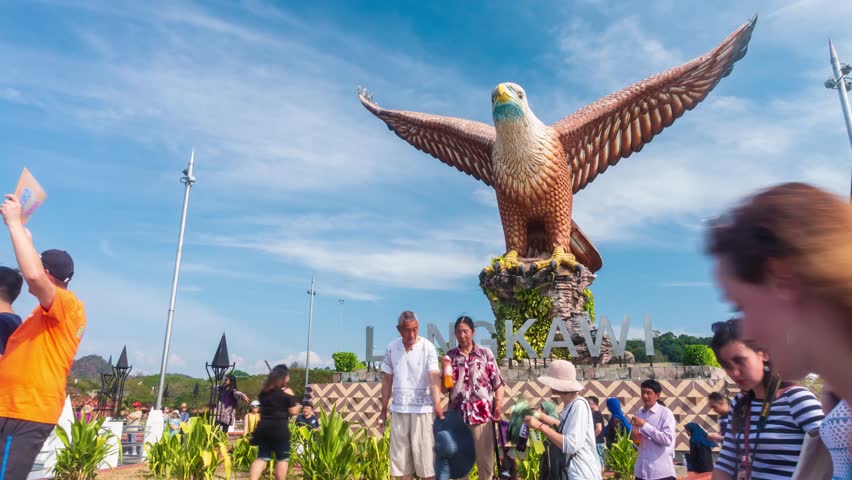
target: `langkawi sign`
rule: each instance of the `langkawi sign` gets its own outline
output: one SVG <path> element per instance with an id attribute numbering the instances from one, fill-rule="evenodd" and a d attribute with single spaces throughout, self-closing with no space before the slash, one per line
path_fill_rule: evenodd
<path id="1" fill-rule="evenodd" d="M 529 319 L 513 334 L 513 320 L 504 320 L 504 336 L 507 358 L 513 358 L 516 345 L 520 344 L 529 359 L 548 358 L 553 348 L 565 347 L 574 358 L 578 355 L 570 336 L 566 322 L 557 317 L 552 320 L 541 357 L 533 349 L 525 337 L 526 332 L 537 320 Z M 603 332 L 609 337 L 613 347 L 613 356 L 618 357 L 624 356 L 631 318 L 625 316 L 620 329 L 620 335 L 616 337 L 613 327 L 607 317 L 600 317 L 596 333 Z M 427 324 L 427 338 L 444 352 L 455 347 L 454 325 L 451 321 L 448 325 L 448 336 L 444 337 L 435 324 Z M 590 354 L 594 358 L 599 358 L 603 335 L 593 335 L 588 317 L 584 316 L 577 319 Z M 488 337 L 477 340 L 478 343 L 491 349 L 496 357 L 497 347 L 494 324 L 486 321 L 477 321 L 473 324 L 478 329 L 484 328 L 488 333 Z M 654 355 L 654 337 L 651 316 L 644 316 L 644 334 L 646 355 Z M 366 361 L 371 362 L 381 361 L 383 356 L 374 354 L 374 327 L 368 326 L 366 330 Z M 557 333 L 561 335 L 562 340 L 556 340 Z"/>

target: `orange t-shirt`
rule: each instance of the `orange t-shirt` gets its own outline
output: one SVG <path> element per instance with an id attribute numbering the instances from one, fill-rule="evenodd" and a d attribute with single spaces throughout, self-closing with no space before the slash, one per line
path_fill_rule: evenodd
<path id="1" fill-rule="evenodd" d="M 46 311 L 40 304 L 8 340 L 5 353 L 0 359 L 0 417 L 52 424 L 56 424 L 64 406 L 66 395 L 66 382 L 86 324 L 84 306 L 72 292 L 57 287 L 52 306 Z"/>

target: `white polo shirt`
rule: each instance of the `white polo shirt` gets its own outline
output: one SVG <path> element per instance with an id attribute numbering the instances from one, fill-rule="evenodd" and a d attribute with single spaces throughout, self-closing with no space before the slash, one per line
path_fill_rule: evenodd
<path id="1" fill-rule="evenodd" d="M 406 351 L 401 337 L 396 339 L 388 345 L 381 368 L 383 372 L 393 375 L 393 390 L 390 411 L 394 413 L 429 413 L 433 411 L 433 403 L 430 387 L 430 372 L 440 372 L 438 363 L 437 352 L 433 344 L 423 337 L 418 337 L 417 341 L 413 346 L 410 351 Z"/>

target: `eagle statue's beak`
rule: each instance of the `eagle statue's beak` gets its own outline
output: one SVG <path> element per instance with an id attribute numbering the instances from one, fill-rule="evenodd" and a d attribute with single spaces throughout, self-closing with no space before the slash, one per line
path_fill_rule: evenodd
<path id="1" fill-rule="evenodd" d="M 495 104 L 507 103 L 511 102 L 516 104 L 517 102 L 506 87 L 502 84 L 497 86 L 497 94 L 495 100 Z"/>

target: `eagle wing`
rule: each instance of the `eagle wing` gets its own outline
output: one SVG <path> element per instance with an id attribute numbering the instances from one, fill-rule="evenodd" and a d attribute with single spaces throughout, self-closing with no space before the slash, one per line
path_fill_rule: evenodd
<path id="1" fill-rule="evenodd" d="M 414 112 L 383 109 L 373 102 L 372 97 L 363 90 L 359 94 L 360 101 L 369 111 L 386 123 L 389 129 L 416 148 L 465 173 L 489 185 L 493 185 L 493 172 L 491 160 L 492 151 L 496 136 L 495 128 L 483 123 L 464 119 Z"/>
<path id="2" fill-rule="evenodd" d="M 732 71 L 734 63 L 744 57 L 757 19 L 757 14 L 711 51 L 682 65 L 657 74 L 615 93 L 602 98 L 553 124 L 565 152 L 573 177 L 573 193 L 581 190 L 609 167 L 637 152 L 656 135 L 705 98 L 718 82 Z"/>

